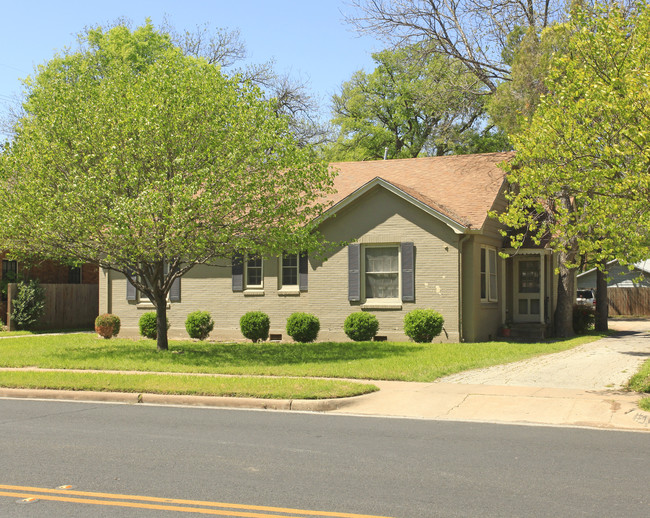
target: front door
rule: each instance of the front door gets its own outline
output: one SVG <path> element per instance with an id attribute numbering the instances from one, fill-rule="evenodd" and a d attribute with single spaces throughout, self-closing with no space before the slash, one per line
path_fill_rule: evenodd
<path id="1" fill-rule="evenodd" d="M 542 309 L 541 300 L 541 282 L 540 257 L 530 256 L 521 256 L 515 258 L 515 291 L 514 304 L 515 322 L 538 322 L 542 321 L 541 314 Z"/>

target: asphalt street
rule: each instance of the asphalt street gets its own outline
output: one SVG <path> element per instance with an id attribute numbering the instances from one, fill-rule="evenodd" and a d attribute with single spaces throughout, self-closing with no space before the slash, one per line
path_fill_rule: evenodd
<path id="1" fill-rule="evenodd" d="M 170 516 L 207 513 L 225 516 L 384 516 L 400 518 L 482 516 L 590 516 L 646 517 L 650 512 L 647 484 L 650 474 L 648 434 L 630 432 L 301 413 L 137 405 L 0 399 L 0 516 L 11 518 Z"/>

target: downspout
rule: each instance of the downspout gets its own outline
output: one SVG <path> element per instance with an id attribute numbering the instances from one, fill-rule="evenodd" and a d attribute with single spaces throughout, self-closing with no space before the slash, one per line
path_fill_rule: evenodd
<path id="1" fill-rule="evenodd" d="M 459 238 L 458 245 L 458 261 L 459 283 L 459 299 L 458 314 L 459 336 L 459 342 L 464 342 L 463 333 L 463 277 L 462 258 L 463 252 L 462 250 L 465 240 L 471 236 L 468 234 L 464 234 Z"/>

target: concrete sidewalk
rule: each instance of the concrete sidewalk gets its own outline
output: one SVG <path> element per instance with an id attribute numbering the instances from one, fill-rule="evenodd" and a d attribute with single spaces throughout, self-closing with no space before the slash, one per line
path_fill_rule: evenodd
<path id="1" fill-rule="evenodd" d="M 603 428 L 650 432 L 650 413 L 640 410 L 638 405 L 641 395 L 634 393 L 610 390 L 586 390 L 534 387 L 481 385 L 445 383 L 372 382 L 380 388 L 379 392 L 347 399 L 335 412 L 343 414 L 412 417 L 428 419 L 501 423 L 538 424 L 565 426 Z"/>
<path id="2" fill-rule="evenodd" d="M 611 390 L 587 390 L 508 386 L 474 385 L 451 383 L 426 383 L 383 381 L 367 381 L 379 387 L 380 391 L 358 397 L 323 400 L 276 400 L 248 398 L 167 395 L 100 392 L 0 388 L 0 397 L 147 404 L 195 406 L 206 406 L 218 408 L 259 409 L 293 411 L 327 412 L 339 414 L 461 421 L 521 424 L 536 424 L 650 432 L 650 413 L 638 409 L 640 394 Z"/>

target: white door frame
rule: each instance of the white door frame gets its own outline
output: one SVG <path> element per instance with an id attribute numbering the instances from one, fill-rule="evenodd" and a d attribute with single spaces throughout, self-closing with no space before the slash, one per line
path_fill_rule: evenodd
<path id="1" fill-rule="evenodd" d="M 536 250 L 536 251 L 519 255 L 513 256 L 513 281 L 512 285 L 513 295 L 513 322 L 528 322 L 545 323 L 544 309 L 545 291 L 545 267 L 544 254 L 543 250 Z M 519 277 L 520 263 L 524 261 L 537 261 L 539 269 L 539 293 L 519 293 Z M 537 300 L 539 309 L 537 313 L 531 313 L 532 300 Z M 526 313 L 519 313 L 520 301 L 525 301 Z"/>

